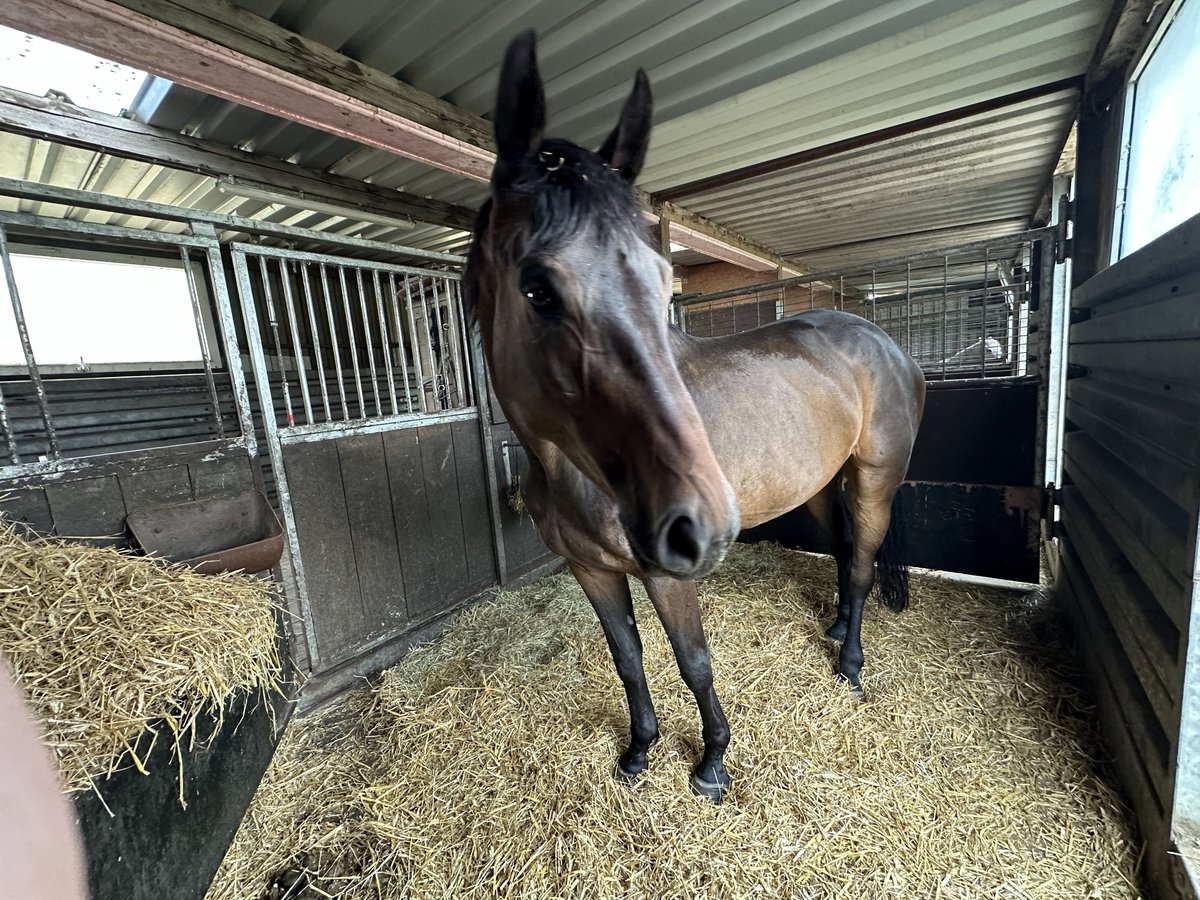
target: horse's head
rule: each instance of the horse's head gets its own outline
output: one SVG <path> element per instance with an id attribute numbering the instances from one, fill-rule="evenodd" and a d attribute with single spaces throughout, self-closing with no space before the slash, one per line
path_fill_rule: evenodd
<path id="1" fill-rule="evenodd" d="M 465 277 L 468 301 L 475 304 L 495 392 L 517 434 L 530 446 L 549 441 L 618 504 L 621 522 L 640 565 L 649 573 L 698 578 L 719 564 L 738 527 L 737 504 L 716 460 L 699 413 L 682 380 L 670 347 L 666 314 L 672 267 L 653 246 L 632 191 L 650 140 L 651 96 L 645 72 L 640 72 L 615 128 L 597 154 L 563 140 L 543 139 L 545 104 L 531 31 L 517 38 L 508 48 L 499 85 L 494 124 L 498 155 L 492 179 L 492 198 L 480 213 Z"/>

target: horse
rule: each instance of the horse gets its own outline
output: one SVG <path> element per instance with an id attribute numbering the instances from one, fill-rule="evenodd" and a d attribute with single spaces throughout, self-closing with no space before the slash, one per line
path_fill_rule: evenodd
<path id="1" fill-rule="evenodd" d="M 696 339 L 667 324 L 673 270 L 644 225 L 632 187 L 644 163 L 650 136 L 652 103 L 648 77 L 640 69 L 613 131 L 597 152 L 544 134 L 546 107 L 532 31 L 513 39 L 502 63 L 493 122 L 497 152 L 488 198 L 478 214 L 463 277 L 467 313 L 477 322 L 490 384 L 530 463 L 523 487 L 525 503 L 547 548 L 562 556 L 596 612 L 626 694 L 630 717 L 630 742 L 615 764 L 615 777 L 630 781 L 644 772 L 660 729 L 643 670 L 643 652 L 627 579 L 641 580 L 669 639 L 683 680 L 695 697 L 702 722 L 703 754 L 690 779 L 692 790 L 718 804 L 733 783 L 723 761 L 731 732 L 713 685 L 712 661 L 701 621 L 695 581 L 717 568 L 739 531 L 804 506 L 833 538 L 838 566 L 838 611 L 826 636 L 839 647 L 835 673 L 861 697 L 861 620 L 879 557 L 881 600 L 898 610 L 907 602 L 907 575 L 902 563 L 886 556 L 894 496 L 906 473 L 924 404 L 925 382 L 920 368 L 885 332 L 861 317 L 835 310 L 814 310 L 733 336 Z"/>

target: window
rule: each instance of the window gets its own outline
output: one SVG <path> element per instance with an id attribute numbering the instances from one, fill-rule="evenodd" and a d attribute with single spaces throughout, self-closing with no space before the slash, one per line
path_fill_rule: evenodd
<path id="1" fill-rule="evenodd" d="M 135 264 L 90 258 L 69 258 L 13 253 L 10 258 L 35 359 L 41 371 L 88 371 L 93 369 L 196 368 L 201 365 L 202 353 L 186 274 L 181 263 Z M 25 373 L 26 363 L 11 303 L 6 296 L 0 307 L 0 372 Z M 197 274 L 198 289 L 204 280 Z"/>
<path id="2" fill-rule="evenodd" d="M 1200 103 L 1196 103 L 1196 85 L 1200 85 L 1200 0 L 1178 0 L 1164 22 L 1157 39 L 1133 75 L 1126 100 L 1122 163 L 1118 186 L 1118 207 L 1112 261 L 1121 259 L 1200 211 Z"/>

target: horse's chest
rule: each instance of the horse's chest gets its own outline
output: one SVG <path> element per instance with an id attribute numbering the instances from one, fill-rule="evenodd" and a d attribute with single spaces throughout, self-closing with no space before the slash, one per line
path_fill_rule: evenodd
<path id="1" fill-rule="evenodd" d="M 546 547 L 561 556 L 588 567 L 632 572 L 636 567 L 615 508 L 609 500 L 597 491 L 580 491 L 578 485 L 550 480 L 531 485 L 526 502 L 532 518 Z"/>

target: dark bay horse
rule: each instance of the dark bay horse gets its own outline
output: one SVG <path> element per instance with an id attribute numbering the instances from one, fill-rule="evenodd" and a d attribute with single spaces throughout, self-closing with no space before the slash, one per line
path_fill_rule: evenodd
<path id="1" fill-rule="evenodd" d="M 672 645 L 682 676 L 696 698 L 703 724 L 704 753 L 691 779 L 694 790 L 718 802 L 732 783 L 722 761 L 731 732 L 714 689 L 711 662 L 697 601 L 695 580 L 716 568 L 739 531 L 805 505 L 837 541 L 840 606 L 827 636 L 841 644 L 836 672 L 859 692 L 863 655 L 859 634 L 864 602 L 876 579 L 876 560 L 889 528 L 893 498 L 907 468 L 924 403 L 924 379 L 918 366 L 881 330 L 860 317 L 838 311 L 816 310 L 735 336 L 697 340 L 667 326 L 672 267 L 651 242 L 631 188 L 643 163 L 650 135 L 651 99 L 647 75 L 640 71 L 614 130 L 596 154 L 564 140 L 544 139 L 545 102 L 531 31 L 510 44 L 502 70 L 493 122 L 498 150 L 489 199 L 479 214 L 464 279 L 466 298 L 478 319 L 492 384 L 508 420 L 530 456 L 531 473 L 524 486 L 526 503 L 546 545 L 566 559 L 599 617 L 627 696 L 631 721 L 630 744 L 617 763 L 617 777 L 633 778 L 647 768 L 647 751 L 658 736 L 658 723 L 646 682 L 627 576 L 642 580 Z M 879 557 L 883 602 L 901 609 L 908 597 L 905 571 Z"/>

